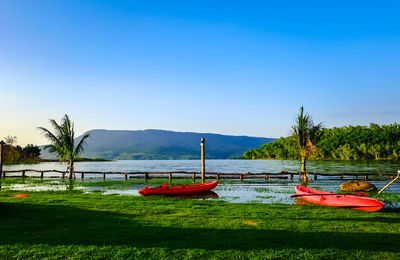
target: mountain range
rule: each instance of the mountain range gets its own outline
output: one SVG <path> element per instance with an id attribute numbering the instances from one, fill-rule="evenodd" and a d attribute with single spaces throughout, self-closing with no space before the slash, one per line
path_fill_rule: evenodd
<path id="1" fill-rule="evenodd" d="M 251 148 L 257 148 L 261 145 L 274 141 L 274 138 L 269 138 L 227 135 L 208 133 L 180 132 L 148 129 L 149 130 L 112 130 L 97 129 L 86 132 L 90 134 L 85 151 L 80 157 L 95 158 L 101 158 L 111 160 L 117 159 L 121 160 L 138 159 L 200 159 L 200 144 L 201 138 L 206 138 L 205 151 L 207 159 L 223 159 L 240 157 L 243 153 Z M 42 153 L 41 157 L 45 159 L 55 158 L 46 151 L 42 149 Z M 83 135 L 76 138 L 75 143 L 79 142 Z"/>

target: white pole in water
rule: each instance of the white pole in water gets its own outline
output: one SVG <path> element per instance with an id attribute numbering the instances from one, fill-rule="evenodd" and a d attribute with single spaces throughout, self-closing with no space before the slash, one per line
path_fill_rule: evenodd
<path id="1" fill-rule="evenodd" d="M 201 138 L 201 152 L 202 168 L 202 181 L 204 184 L 205 178 L 205 139 L 203 138 Z"/>

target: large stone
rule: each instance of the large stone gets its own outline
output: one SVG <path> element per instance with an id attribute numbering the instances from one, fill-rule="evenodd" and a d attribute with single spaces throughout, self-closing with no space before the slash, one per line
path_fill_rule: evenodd
<path id="1" fill-rule="evenodd" d="M 364 181 L 353 181 L 349 182 L 346 182 L 341 184 L 340 186 L 342 191 L 347 192 L 352 192 L 363 191 L 368 192 L 377 190 L 377 188 L 372 184 L 368 182 Z"/>

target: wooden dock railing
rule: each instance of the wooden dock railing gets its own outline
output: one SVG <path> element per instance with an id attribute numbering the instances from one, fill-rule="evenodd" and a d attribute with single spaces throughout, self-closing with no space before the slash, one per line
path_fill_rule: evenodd
<path id="1" fill-rule="evenodd" d="M 170 179 L 177 178 L 191 178 L 193 179 L 202 178 L 202 172 L 186 171 L 167 171 L 145 172 L 134 171 L 130 172 L 98 171 L 74 171 L 74 179 L 78 175 L 83 180 L 87 174 L 100 176 L 105 180 L 107 175 L 122 175 L 126 181 L 129 178 L 142 178 L 146 179 L 155 178 L 166 178 Z M 267 180 L 271 178 L 280 179 L 290 179 L 292 180 L 299 175 L 299 173 L 283 171 L 275 173 L 266 172 L 250 173 L 252 172 L 244 173 L 209 172 L 205 172 L 205 178 L 222 179 L 238 179 L 242 180 L 247 179 L 263 179 Z M 12 177 L 23 177 L 45 178 L 46 176 L 51 177 L 55 176 L 49 176 L 50 173 L 55 173 L 60 174 L 60 178 L 65 178 L 67 172 L 53 169 L 53 170 L 20 169 L 22 170 L 9 170 L 1 172 L 1 178 Z M 307 174 L 315 180 L 319 179 L 318 176 L 331 177 L 337 177 L 342 180 L 346 177 L 354 177 L 357 179 L 361 178 L 367 181 L 369 176 L 387 176 L 393 179 L 396 175 L 392 174 L 386 174 L 366 173 L 315 173 L 311 172 Z M 40 176 L 34 175 L 27 176 L 27 173 L 33 173 L 40 173 Z M 21 175 L 14 175 L 17 173 L 21 173 Z"/>

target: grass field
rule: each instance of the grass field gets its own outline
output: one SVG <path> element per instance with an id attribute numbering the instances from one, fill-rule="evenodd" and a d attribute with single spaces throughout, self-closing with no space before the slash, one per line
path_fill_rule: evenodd
<path id="1" fill-rule="evenodd" d="M 319 258 L 328 259 L 400 259 L 400 209 L 388 209 L 381 212 L 365 212 L 343 209 L 304 205 L 264 204 L 252 203 L 236 204 L 220 201 L 196 200 L 161 197 L 138 197 L 114 195 L 104 195 L 100 193 L 86 193 L 79 191 L 29 192 L 29 198 L 15 198 L 8 195 L 17 193 L 2 189 L 0 193 L 0 259 L 46 258 L 51 259 L 81 259 L 174 258 L 192 258 L 196 259 L 213 258 L 238 259 L 300 258 L 307 259 Z M 400 198 L 393 195 L 389 198 Z"/>

